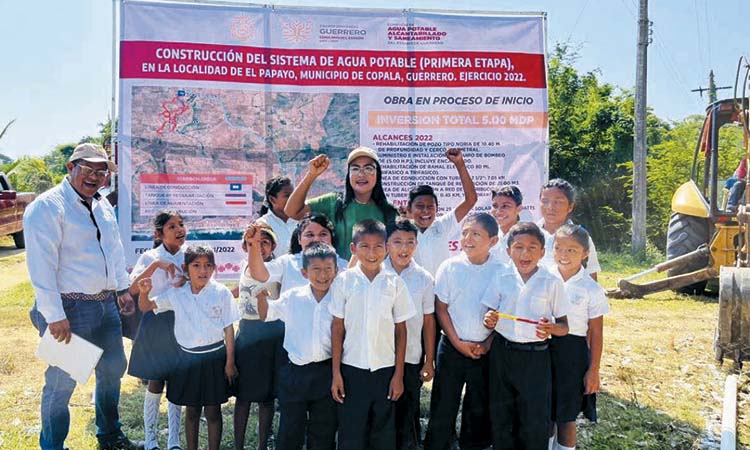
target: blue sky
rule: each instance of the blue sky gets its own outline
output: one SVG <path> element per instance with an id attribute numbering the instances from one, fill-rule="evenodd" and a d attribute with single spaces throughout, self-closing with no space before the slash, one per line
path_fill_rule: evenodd
<path id="1" fill-rule="evenodd" d="M 0 56 L 3 62 L 0 72 L 0 125 L 17 118 L 0 144 L 0 152 L 12 157 L 28 154 L 39 155 L 46 153 L 57 144 L 76 141 L 83 136 L 96 134 L 100 123 L 108 118 L 111 97 L 112 5 L 112 0 L 0 0 Z M 661 118 L 676 120 L 703 110 L 707 100 L 689 90 L 708 84 L 708 70 L 713 67 L 719 85 L 732 85 L 739 55 L 750 56 L 746 31 L 746 11 L 741 0 L 650 0 L 649 12 L 654 31 L 653 42 L 649 48 L 648 103 Z M 626 88 L 634 86 L 635 65 L 637 0 L 475 0 L 470 2 L 441 0 L 402 1 L 382 0 L 375 3 L 370 0 L 326 1 L 287 0 L 277 3 L 287 5 L 401 8 L 426 8 L 513 11 L 546 11 L 548 15 L 548 41 L 551 49 L 556 42 L 569 42 L 579 50 L 577 66 L 582 71 L 599 70 L 601 80 Z M 718 95 L 730 95 L 730 90 Z"/>

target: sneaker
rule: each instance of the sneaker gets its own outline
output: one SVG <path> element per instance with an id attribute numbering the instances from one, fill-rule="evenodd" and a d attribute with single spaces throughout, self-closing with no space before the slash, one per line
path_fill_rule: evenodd
<path id="1" fill-rule="evenodd" d="M 124 435 L 112 441 L 103 442 L 99 442 L 98 450 L 144 450 L 144 444 L 139 442 L 140 443 L 135 443 L 131 441 Z"/>

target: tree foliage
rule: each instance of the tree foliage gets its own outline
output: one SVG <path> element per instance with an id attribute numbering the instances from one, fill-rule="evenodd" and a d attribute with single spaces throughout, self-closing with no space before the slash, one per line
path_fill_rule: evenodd
<path id="1" fill-rule="evenodd" d="M 10 181 L 16 190 L 20 192 L 32 192 L 41 193 L 49 189 L 55 185 L 55 181 L 52 174 L 48 171 L 44 160 L 40 158 L 36 158 L 25 156 L 13 162 L 13 166 L 7 174 Z"/>

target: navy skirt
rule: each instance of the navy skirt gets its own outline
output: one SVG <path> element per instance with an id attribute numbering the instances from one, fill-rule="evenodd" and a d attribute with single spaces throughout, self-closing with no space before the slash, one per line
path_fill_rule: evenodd
<path id="1" fill-rule="evenodd" d="M 167 379 L 167 397 L 169 401 L 177 405 L 195 407 L 220 405 L 227 402 L 229 395 L 229 384 L 225 374 L 226 354 L 226 348 L 223 341 L 203 347 L 191 349 L 180 349 L 177 367 Z"/>
<path id="2" fill-rule="evenodd" d="M 561 337 L 552 337 L 550 344 L 550 353 L 552 364 L 552 420 L 556 422 L 568 422 L 575 421 L 580 412 L 584 412 L 586 417 L 596 422 L 595 394 L 584 396 L 584 377 L 590 363 L 589 349 L 585 337 L 570 335 Z"/>
<path id="3" fill-rule="evenodd" d="M 175 316 L 172 310 L 157 314 L 150 311 L 144 314 L 132 348 L 128 370 L 129 375 L 142 379 L 160 381 L 166 380 L 170 373 L 176 368 L 177 358 L 180 350 L 174 335 L 174 328 Z"/>
<path id="4" fill-rule="evenodd" d="M 244 319 L 240 321 L 239 328 L 235 340 L 235 362 L 239 375 L 233 387 L 232 393 L 238 400 L 253 402 L 269 402 L 274 400 L 277 396 L 279 372 L 280 368 L 287 360 L 287 355 L 283 347 L 284 329 L 284 323 L 280 320 L 269 322 L 264 322 L 260 320 L 248 320 Z"/>

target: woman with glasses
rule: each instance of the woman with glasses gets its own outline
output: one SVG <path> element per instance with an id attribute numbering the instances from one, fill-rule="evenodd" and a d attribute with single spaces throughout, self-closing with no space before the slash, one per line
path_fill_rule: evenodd
<path id="1" fill-rule="evenodd" d="M 328 169 L 331 160 L 325 155 L 318 155 L 309 162 L 308 171 L 289 197 L 284 210 L 289 217 L 298 220 L 311 212 L 322 214 L 334 219 L 335 235 L 339 238 L 335 249 L 341 257 L 347 259 L 351 258 L 350 245 L 352 234 L 352 226 L 363 219 L 374 219 L 382 222 L 388 227 L 394 224 L 398 213 L 397 209 L 388 202 L 382 186 L 382 174 L 377 153 L 372 149 L 365 147 L 357 147 L 350 152 L 347 159 L 347 171 L 345 193 L 329 193 L 305 201 L 310 188 L 316 179 Z"/>

